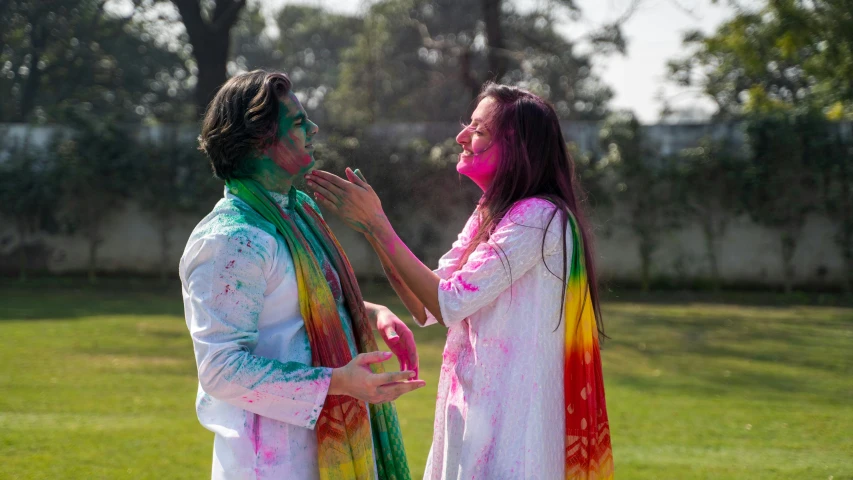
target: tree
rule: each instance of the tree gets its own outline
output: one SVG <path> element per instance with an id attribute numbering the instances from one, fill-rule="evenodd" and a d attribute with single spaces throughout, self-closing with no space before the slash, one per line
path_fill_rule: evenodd
<path id="1" fill-rule="evenodd" d="M 161 257 L 159 272 L 161 281 L 165 281 L 172 267 L 170 254 L 171 248 L 170 234 L 178 223 L 179 215 L 209 210 L 221 195 L 221 182 L 215 180 L 208 163 L 205 158 L 195 147 L 195 139 L 191 136 L 182 136 L 173 130 L 169 132 L 161 131 L 164 138 L 152 138 L 141 147 L 141 161 L 133 173 L 137 176 L 131 194 L 143 209 L 153 215 L 159 234 Z"/>
<path id="2" fill-rule="evenodd" d="M 605 163 L 600 167 L 609 169 L 613 174 L 612 184 L 614 200 L 621 200 L 621 204 L 627 206 L 627 224 L 638 238 L 638 247 L 641 264 L 641 286 L 644 291 L 649 291 L 653 266 L 653 256 L 659 246 L 661 235 L 677 226 L 677 217 L 671 191 L 671 170 L 670 159 L 657 157 L 654 149 L 644 137 L 639 123 L 632 113 L 617 113 L 610 116 L 603 124 L 600 135 L 603 149 L 606 153 L 600 161 Z"/>
<path id="3" fill-rule="evenodd" d="M 131 14 L 124 15 L 107 7 L 107 0 L 54 0 L 47 2 L 28 0 L 9 0 L 0 6 L 0 37 L 4 46 L 0 52 L 0 88 L 7 100 L 0 105 L 0 121 L 28 122 L 32 121 L 45 122 L 70 121 L 74 115 L 95 112 L 111 115 L 123 121 L 137 122 L 149 119 L 174 120 L 185 118 L 181 104 L 187 88 L 189 73 L 179 56 L 156 43 Z"/>
<path id="4" fill-rule="evenodd" d="M 849 0 L 768 0 L 758 12 L 741 11 L 734 18 L 720 26 L 713 35 L 706 36 L 699 32 L 689 32 L 683 42 L 689 53 L 669 63 L 672 80 L 681 85 L 698 87 L 718 105 L 718 117 L 729 118 L 752 112 L 766 112 L 783 108 L 802 111 L 818 108 L 831 119 L 853 118 L 853 21 Z"/>
<path id="5" fill-rule="evenodd" d="M 131 186 L 134 148 L 128 148 L 134 142 L 128 131 L 112 121 L 81 118 L 78 122 L 80 128 L 69 138 L 58 143 L 56 155 L 59 165 L 61 204 L 60 214 L 63 222 L 69 230 L 81 233 L 88 243 L 88 280 L 94 284 L 97 276 L 97 252 L 103 241 L 103 228 L 111 216 L 122 206 Z"/>
<path id="6" fill-rule="evenodd" d="M 737 153 L 732 145 L 724 141 L 715 141 L 709 138 L 704 138 L 698 147 L 684 150 L 674 165 L 673 186 L 675 193 L 675 206 L 682 208 L 687 217 L 695 221 L 700 225 L 705 241 L 705 247 L 712 285 L 716 290 L 722 285 L 719 269 L 719 253 L 722 247 L 722 240 L 733 218 L 743 210 L 741 201 L 743 186 L 743 173 L 746 163 Z"/>
<path id="7" fill-rule="evenodd" d="M 779 235 L 780 257 L 783 269 L 783 282 L 786 293 L 792 292 L 796 270 L 793 260 L 807 215 L 817 210 L 819 205 L 817 173 L 811 160 L 818 157 L 820 144 L 826 133 L 825 124 L 815 112 L 794 116 L 777 113 L 749 116 L 747 122 L 747 137 L 750 150 L 750 164 L 746 170 L 745 197 L 746 209 L 754 222 L 774 230 Z"/>
<path id="8" fill-rule="evenodd" d="M 824 139 L 816 148 L 815 156 L 811 157 L 816 166 L 823 208 L 824 212 L 835 222 L 836 230 L 835 240 L 841 252 L 845 268 L 845 289 L 849 292 L 853 292 L 853 143 L 849 138 L 842 135 L 838 124 L 825 124 L 826 132 L 818 139 Z"/>
<path id="9" fill-rule="evenodd" d="M 271 32 L 267 25 L 267 16 L 262 13 L 259 6 L 250 4 L 233 31 L 233 50 L 237 67 L 242 70 L 261 68 L 286 71 L 294 82 L 294 90 L 303 100 L 303 105 L 311 118 L 323 128 L 333 119 L 324 100 L 337 88 L 341 70 L 342 54 L 354 44 L 355 38 L 362 30 L 364 21 L 358 17 L 332 13 L 319 8 L 301 5 L 287 5 L 276 14 L 274 20 L 275 31 Z"/>
<path id="10" fill-rule="evenodd" d="M 26 281 L 31 262 L 28 257 L 29 251 L 37 247 L 37 234 L 52 230 L 56 224 L 56 212 L 59 204 L 58 200 L 56 166 L 52 158 L 30 144 L 29 139 L 25 138 L 21 141 L 12 143 L 6 151 L 8 156 L 0 163 L 0 214 L 12 220 L 18 235 L 19 281 Z"/>
<path id="11" fill-rule="evenodd" d="M 484 0 L 479 11 L 464 3 L 450 0 L 384 0 L 373 5 L 365 17 L 363 30 L 344 57 L 340 85 L 331 100 L 334 116 L 349 126 L 400 119 L 423 121 L 455 120 L 473 108 L 471 101 L 478 93 L 484 81 L 494 79 L 528 88 L 552 101 L 562 117 L 573 119 L 600 119 L 605 115 L 607 102 L 612 94 L 593 73 L 589 55 L 579 54 L 573 43 L 555 32 L 557 14 L 547 9 L 526 13 L 518 12 L 510 5 L 498 1 Z M 613 50 L 604 47 L 606 37 L 612 46 L 621 42 L 621 36 L 612 34 L 597 36 L 595 54 L 608 53 Z"/>
<path id="12" fill-rule="evenodd" d="M 171 0 L 177 8 L 189 39 L 197 66 L 197 80 L 195 88 L 195 104 L 198 113 L 203 112 L 219 88 L 227 80 L 227 64 L 229 59 L 231 42 L 230 33 L 246 3 L 246 0 Z"/>

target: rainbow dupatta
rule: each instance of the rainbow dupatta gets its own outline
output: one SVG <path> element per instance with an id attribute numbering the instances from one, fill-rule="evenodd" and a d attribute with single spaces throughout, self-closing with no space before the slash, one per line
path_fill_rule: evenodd
<path id="1" fill-rule="evenodd" d="M 596 317 L 589 289 L 582 239 L 575 217 L 569 213 L 573 242 L 572 255 L 567 286 L 565 310 L 566 332 L 566 349 L 564 367 L 564 388 L 566 408 L 566 479 L 579 480 L 600 480 L 613 479 L 614 469 L 610 432 L 606 407 Z"/>
<path id="2" fill-rule="evenodd" d="M 317 435 L 320 478 L 324 480 L 352 479 L 365 480 L 391 480 L 410 480 L 410 474 L 395 408 L 391 402 L 369 406 L 369 415 L 364 403 L 350 396 L 330 395 L 326 399 L 315 428 Z M 256 181 L 249 179 L 233 179 L 225 182 L 229 191 L 242 200 L 275 226 L 277 231 L 284 236 L 293 259 L 297 280 L 300 309 L 305 322 L 311 348 L 313 365 L 334 368 L 342 367 L 353 360 L 332 291 L 317 259 L 318 252 L 313 251 L 308 241 L 289 214 L 279 207 L 269 193 Z M 290 205 L 321 243 L 325 253 L 338 273 L 351 320 L 357 349 L 360 353 L 376 351 L 377 347 L 367 316 L 363 300 L 350 263 L 332 232 L 308 200 L 308 196 L 292 188 L 289 194 Z M 373 371 L 380 374 L 383 370 L 381 364 L 372 364 Z"/>

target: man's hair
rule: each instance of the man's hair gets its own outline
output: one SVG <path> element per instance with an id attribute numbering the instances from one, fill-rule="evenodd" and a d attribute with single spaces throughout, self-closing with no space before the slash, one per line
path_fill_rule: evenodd
<path id="1" fill-rule="evenodd" d="M 288 76 L 283 73 L 256 70 L 251 72 L 240 74 L 228 80 L 218 91 L 205 112 L 198 148 L 209 157 L 214 174 L 218 178 L 224 180 L 251 175 L 249 160 L 276 140 L 278 136 L 279 110 L 280 100 L 290 93 L 292 84 Z"/>

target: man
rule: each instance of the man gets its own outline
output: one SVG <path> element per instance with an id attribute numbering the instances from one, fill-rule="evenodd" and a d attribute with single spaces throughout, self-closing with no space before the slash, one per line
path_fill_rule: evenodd
<path id="1" fill-rule="evenodd" d="M 308 119 L 285 74 L 254 71 L 234 77 L 222 86 L 206 111 L 199 147 L 208 155 L 215 175 L 226 182 L 225 196 L 192 232 L 180 263 L 186 319 L 193 340 L 199 379 L 197 413 L 202 426 L 214 432 L 213 479 L 339 479 L 410 478 L 392 400 L 425 384 L 416 378 L 417 354 L 410 329 L 385 307 L 363 301 L 349 263 L 310 197 L 292 187 L 294 181 L 314 168 L 312 139 L 319 128 Z M 392 355 L 377 351 L 371 328 L 376 328 L 400 360 L 401 372 L 383 373 L 380 364 Z"/>

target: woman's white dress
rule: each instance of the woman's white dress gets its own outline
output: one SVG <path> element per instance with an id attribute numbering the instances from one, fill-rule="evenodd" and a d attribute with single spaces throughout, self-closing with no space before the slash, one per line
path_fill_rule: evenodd
<path id="1" fill-rule="evenodd" d="M 571 228 L 567 229 L 563 240 L 563 226 L 559 214 L 548 224 L 556 207 L 543 199 L 526 199 L 516 203 L 494 231 L 489 242 L 478 246 L 461 269 L 457 270 L 456 265 L 478 227 L 477 212 L 472 215 L 450 251 L 441 258 L 436 272 L 441 279 L 438 294 L 442 318 L 448 329 L 438 389 L 433 441 L 424 476 L 430 480 L 461 479 L 556 479 L 565 477 L 565 425 L 563 371 L 565 340 L 565 322 L 560 319 L 563 285 L 563 251 L 571 259 Z M 428 324 L 435 323 L 435 318 L 428 312 Z"/>

